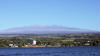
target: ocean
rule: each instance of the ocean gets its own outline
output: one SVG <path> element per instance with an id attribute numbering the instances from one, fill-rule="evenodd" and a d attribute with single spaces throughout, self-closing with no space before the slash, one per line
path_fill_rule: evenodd
<path id="1" fill-rule="evenodd" d="M 38 47 L 24 48 L 0 48 L 0 56 L 100 56 L 100 47 L 98 46 L 93 47 L 91 46 L 86 46 L 82 47 L 83 46 L 79 47 Z"/>

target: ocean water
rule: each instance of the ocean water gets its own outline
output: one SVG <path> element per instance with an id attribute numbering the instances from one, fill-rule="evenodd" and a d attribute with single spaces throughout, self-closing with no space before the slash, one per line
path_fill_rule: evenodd
<path id="1" fill-rule="evenodd" d="M 100 47 L 93 47 L 87 46 L 89 47 L 40 47 L 26 48 L 0 48 L 0 56 L 100 56 Z"/>

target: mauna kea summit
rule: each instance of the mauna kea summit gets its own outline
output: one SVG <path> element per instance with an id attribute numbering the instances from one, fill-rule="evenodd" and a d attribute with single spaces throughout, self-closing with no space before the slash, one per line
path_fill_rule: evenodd
<path id="1" fill-rule="evenodd" d="M 96 32 L 98 31 L 87 30 L 85 29 L 74 28 L 62 26 L 58 26 L 54 25 L 55 26 L 34 26 L 20 27 L 12 28 L 0 31 L 0 34 L 51 34 L 64 33 L 88 33 L 93 32 L 91 33 Z"/>

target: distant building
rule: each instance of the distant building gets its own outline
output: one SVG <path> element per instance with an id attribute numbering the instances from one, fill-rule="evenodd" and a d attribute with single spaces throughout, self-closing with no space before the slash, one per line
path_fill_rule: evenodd
<path id="1" fill-rule="evenodd" d="M 32 45 L 36 45 L 36 40 L 33 40 L 33 41 Z"/>
<path id="2" fill-rule="evenodd" d="M 15 44 L 9 44 L 9 47 L 16 48 L 14 47 L 19 47 Z"/>
<path id="3" fill-rule="evenodd" d="M 88 46 L 90 45 L 90 43 L 86 43 L 83 45 Z"/>
<path id="4" fill-rule="evenodd" d="M 13 47 L 13 44 L 9 44 L 9 47 Z"/>

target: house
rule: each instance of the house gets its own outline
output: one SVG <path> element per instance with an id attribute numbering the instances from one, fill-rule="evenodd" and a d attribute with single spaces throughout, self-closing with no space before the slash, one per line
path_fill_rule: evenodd
<path id="1" fill-rule="evenodd" d="M 14 48 L 19 47 L 15 44 L 9 44 L 9 47 Z"/>
<path id="2" fill-rule="evenodd" d="M 86 43 L 83 45 L 88 46 L 90 45 L 90 43 Z"/>
<path id="3" fill-rule="evenodd" d="M 32 45 L 36 45 L 36 40 L 33 40 Z"/>

